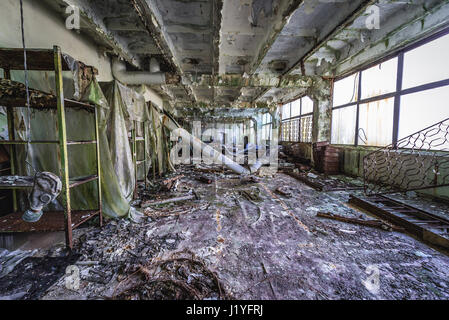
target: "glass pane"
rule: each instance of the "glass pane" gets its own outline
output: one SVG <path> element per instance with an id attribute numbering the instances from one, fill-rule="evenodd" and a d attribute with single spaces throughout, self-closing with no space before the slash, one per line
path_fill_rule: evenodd
<path id="1" fill-rule="evenodd" d="M 282 113 L 282 119 L 286 119 L 290 118 L 290 104 L 287 104 L 283 106 Z"/>
<path id="2" fill-rule="evenodd" d="M 348 103 L 356 101 L 357 97 L 358 77 L 358 73 L 338 81 L 334 85 L 334 90 L 333 105 L 334 107 L 344 105 Z"/>
<path id="3" fill-rule="evenodd" d="M 397 58 L 394 58 L 362 72 L 362 99 L 373 97 L 388 93 L 394 92 L 396 91 L 397 73 Z"/>
<path id="4" fill-rule="evenodd" d="M 300 141 L 303 142 L 312 142 L 312 122 L 313 116 L 307 116 L 301 118 L 301 127 L 300 125 L 301 134 Z"/>
<path id="5" fill-rule="evenodd" d="M 291 103 L 292 107 L 291 112 L 291 117 L 296 117 L 300 115 L 301 105 L 301 100 L 299 99 Z"/>
<path id="6" fill-rule="evenodd" d="M 291 141 L 297 142 L 298 140 L 299 142 L 299 119 L 296 119 L 291 121 Z"/>
<path id="7" fill-rule="evenodd" d="M 449 78 L 449 66 L 448 62 L 449 42 L 449 35 L 447 35 L 442 37 L 406 53 L 404 56 L 404 68 L 403 89 L 409 88 L 428 83 Z"/>
<path id="8" fill-rule="evenodd" d="M 313 100 L 306 96 L 302 98 L 302 114 L 306 114 L 314 112 L 313 111 Z"/>
<path id="9" fill-rule="evenodd" d="M 390 99 L 385 99 L 366 104 L 361 104 L 359 112 L 359 133 L 358 144 L 362 146 L 364 145 L 371 146 L 384 146 L 392 144 L 393 121 L 394 105 L 394 98 L 388 98 Z"/>
<path id="10" fill-rule="evenodd" d="M 449 109 L 447 103 L 449 100 L 449 86 L 439 88 L 402 96 L 401 101 L 401 105 L 399 127 L 399 139 L 403 138 L 441 121 L 449 117 Z"/>
<path id="11" fill-rule="evenodd" d="M 333 110 L 332 117 L 332 144 L 354 144 L 355 134 L 356 112 L 356 106 L 349 106 L 351 107 L 340 108 L 342 109 Z"/>

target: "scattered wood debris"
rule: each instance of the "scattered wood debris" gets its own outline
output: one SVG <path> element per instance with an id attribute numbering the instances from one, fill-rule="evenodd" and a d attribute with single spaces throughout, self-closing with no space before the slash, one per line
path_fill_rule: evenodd
<path id="1" fill-rule="evenodd" d="M 194 193 L 178 197 L 168 198 L 170 199 L 156 200 L 148 201 L 141 204 L 141 208 L 146 208 L 150 206 L 153 206 L 166 204 L 171 203 L 184 201 L 196 199 L 200 199 L 197 193 L 193 192 Z"/>
<path id="2" fill-rule="evenodd" d="M 195 176 L 195 180 L 199 181 L 200 182 L 208 184 L 212 184 L 214 181 L 214 180 L 206 176 Z"/>
<path id="3" fill-rule="evenodd" d="M 291 198 L 293 195 L 291 188 L 287 186 L 283 186 L 276 189 L 276 192 L 281 195 L 288 198 Z"/>
<path id="4" fill-rule="evenodd" d="M 398 231 L 403 232 L 404 230 L 403 228 L 393 225 L 387 223 L 379 220 L 363 220 L 354 218 L 350 218 L 332 214 L 330 213 L 318 212 L 316 217 L 319 217 L 331 219 L 343 222 L 361 225 L 377 228 L 389 231 Z"/>
<path id="5" fill-rule="evenodd" d="M 161 186 L 161 191 L 171 191 L 175 189 L 176 189 L 180 179 L 184 177 L 184 175 L 177 175 L 179 176 L 172 177 L 162 181 Z"/>

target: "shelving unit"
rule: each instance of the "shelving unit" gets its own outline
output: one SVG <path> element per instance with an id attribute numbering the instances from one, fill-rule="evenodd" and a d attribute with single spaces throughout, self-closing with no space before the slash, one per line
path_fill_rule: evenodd
<path id="1" fill-rule="evenodd" d="M 33 187 L 32 177 L 20 177 L 20 181 L 14 181 L 17 164 L 15 145 L 26 145 L 27 141 L 19 141 L 15 139 L 13 116 L 13 108 L 26 108 L 26 95 L 23 89 L 23 84 L 10 81 L 10 70 L 24 70 L 23 61 L 23 49 L 0 49 L 0 68 L 4 69 L 5 79 L 0 87 L 0 105 L 7 108 L 9 141 L 0 141 L 1 145 L 10 145 L 11 177 L 0 176 L 0 189 L 12 189 L 13 195 L 14 212 L 6 216 L 0 218 L 0 233 L 35 232 L 60 231 L 64 230 L 66 234 L 66 244 L 69 249 L 73 249 L 72 230 L 87 221 L 98 215 L 100 227 L 103 223 L 102 215 L 100 150 L 98 140 L 99 135 L 98 122 L 98 111 L 94 105 L 68 99 L 64 99 L 62 71 L 70 70 L 66 60 L 62 56 L 61 49 L 56 45 L 53 50 L 33 49 L 27 49 L 27 70 L 55 71 L 56 96 L 30 88 L 30 107 L 37 110 L 52 109 L 57 109 L 58 141 L 32 141 L 31 144 L 52 144 L 59 145 L 58 158 L 60 165 L 59 175 L 62 182 L 62 191 L 58 198 L 65 211 L 57 211 L 45 212 L 41 219 L 36 223 L 27 223 L 21 219 L 22 212 L 18 212 L 16 189 L 28 189 Z M 94 114 L 95 126 L 95 140 L 87 141 L 67 141 L 65 108 L 74 108 L 84 110 Z M 97 169 L 96 174 L 82 177 L 70 177 L 69 173 L 68 162 L 69 157 L 68 146 L 96 144 Z M 96 180 L 98 186 L 97 203 L 97 209 L 76 211 L 71 209 L 70 196 L 70 189 L 88 183 Z M 7 92 L 16 89 L 12 95 Z"/>
<path id="2" fill-rule="evenodd" d="M 145 189 L 147 189 L 147 180 L 146 176 L 147 172 L 146 149 L 147 144 L 146 143 L 146 138 L 147 140 L 145 129 L 143 126 L 143 137 L 137 136 L 137 128 L 138 124 L 142 124 L 145 126 L 146 122 L 133 121 L 133 127 L 132 131 L 131 142 L 133 161 L 134 166 L 135 170 L 135 181 L 136 181 L 135 185 L 134 200 L 137 196 L 137 187 L 139 182 L 144 182 L 145 186 Z M 143 142 L 144 148 L 143 147 L 144 156 L 144 160 L 137 160 L 137 145 L 138 141 L 139 143 Z M 138 166 L 144 164 L 144 170 L 145 174 L 144 181 L 138 179 Z"/>

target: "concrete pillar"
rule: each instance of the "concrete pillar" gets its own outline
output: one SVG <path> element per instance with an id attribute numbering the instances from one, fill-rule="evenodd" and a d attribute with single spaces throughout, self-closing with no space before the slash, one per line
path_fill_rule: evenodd
<path id="1" fill-rule="evenodd" d="M 314 86 L 309 89 L 309 96 L 314 102 L 314 111 L 312 133 L 312 143 L 320 142 L 331 141 L 332 108 L 332 81 L 328 80 L 320 79 L 314 83 Z"/>

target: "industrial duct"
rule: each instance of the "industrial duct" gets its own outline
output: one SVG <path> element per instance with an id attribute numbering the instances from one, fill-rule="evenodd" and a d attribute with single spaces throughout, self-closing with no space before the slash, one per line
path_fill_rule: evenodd
<path id="1" fill-rule="evenodd" d="M 125 63 L 121 61 L 116 57 L 114 57 L 112 63 L 112 73 L 115 79 L 125 84 L 132 85 L 139 85 L 143 84 L 148 85 L 159 85 L 166 84 L 166 74 L 162 72 L 156 72 L 134 71 L 127 71 Z M 160 70 L 159 66 L 157 66 L 155 61 L 152 58 L 151 65 L 151 70 Z"/>

